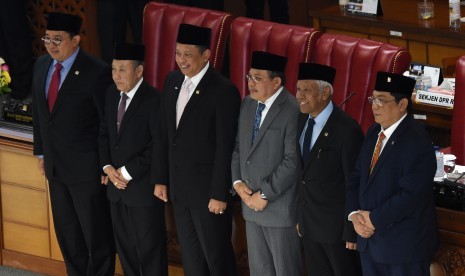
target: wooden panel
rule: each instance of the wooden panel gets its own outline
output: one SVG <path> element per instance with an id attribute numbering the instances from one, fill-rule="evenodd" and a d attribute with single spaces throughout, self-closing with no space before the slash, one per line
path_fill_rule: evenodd
<path id="1" fill-rule="evenodd" d="M 2 211 L 3 219 L 6 220 L 22 223 L 43 228 L 44 229 L 48 229 L 48 220 L 46 196 L 45 192 L 2 183 L 1 188 Z"/>
<path id="2" fill-rule="evenodd" d="M 428 49 L 428 63 L 433 65 L 442 66 L 442 61 L 444 58 L 461 56 L 465 54 L 465 48 L 450 47 L 439 45 L 433 44 L 429 44 Z"/>
<path id="3" fill-rule="evenodd" d="M 407 48 L 407 41 L 404 39 L 390 38 L 389 41 L 390 44 L 402 47 Z"/>
<path id="4" fill-rule="evenodd" d="M 368 38 L 370 38 L 372 40 L 384 43 L 388 43 L 388 38 L 384 36 L 372 35 Z"/>
<path id="5" fill-rule="evenodd" d="M 50 256 L 50 250 L 48 234 L 48 230 L 45 230 L 32 227 L 9 222 L 7 221 L 3 221 L 3 236 L 4 248 L 10 250 L 20 252 L 37 256 L 49 258 Z"/>
<path id="6" fill-rule="evenodd" d="M 408 44 L 408 49 L 410 53 L 412 56 L 412 61 L 423 63 L 428 63 L 427 52 L 427 47 L 426 43 L 422 42 L 410 41 Z"/>
<path id="7" fill-rule="evenodd" d="M 337 29 L 326 29 L 325 31 L 328 33 L 340 34 L 354 37 L 363 38 L 368 38 L 368 34 L 366 34 L 355 32 L 345 31 Z"/>
<path id="8" fill-rule="evenodd" d="M 37 158 L 33 156 L 29 156 L 11 152 L 5 151 L 0 151 L 0 174 L 2 182 L 6 182 L 15 183 L 32 187 L 39 189 L 45 190 L 45 179 L 39 172 L 37 168 Z"/>

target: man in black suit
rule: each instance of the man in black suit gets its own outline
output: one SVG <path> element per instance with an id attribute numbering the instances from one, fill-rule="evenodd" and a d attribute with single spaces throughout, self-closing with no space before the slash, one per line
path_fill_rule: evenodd
<path id="1" fill-rule="evenodd" d="M 145 50 L 144 45 L 130 44 L 116 44 L 112 66 L 112 73 L 115 84 L 108 87 L 105 103 L 104 122 L 101 127 L 99 143 L 101 162 L 104 171 L 108 176 L 112 184 L 108 186 L 107 195 L 109 199 L 113 226 L 117 250 L 125 275 L 155 275 L 160 276 L 167 275 L 167 259 L 166 234 L 164 212 L 164 204 L 153 195 L 154 186 L 151 182 L 151 161 L 153 141 L 157 130 L 156 123 L 160 101 L 160 95 L 158 91 L 143 80 L 143 74 Z"/>
<path id="2" fill-rule="evenodd" d="M 178 32 L 176 50 L 176 61 L 180 70 L 173 71 L 167 76 L 163 90 L 160 117 L 160 139 L 154 147 L 153 180 L 155 184 L 155 195 L 163 201 L 168 201 L 167 190 L 169 185 L 170 198 L 173 205 L 178 237 L 180 241 L 183 265 L 186 275 L 216 275 L 220 276 L 236 275 L 235 259 L 231 241 L 232 208 L 228 208 L 231 173 L 230 168 L 231 158 L 237 127 L 237 122 L 240 104 L 240 98 L 237 88 L 229 81 L 213 69 L 209 63 L 210 51 L 211 29 L 181 23 Z"/>
<path id="3" fill-rule="evenodd" d="M 350 173 L 354 165 L 363 140 L 363 134 L 359 125 L 349 116 L 332 103 L 331 97 L 333 92 L 332 84 L 336 73 L 334 68 L 323 65 L 311 63 L 300 63 L 296 97 L 299 103 L 301 113 L 298 123 L 298 136 L 303 167 L 300 185 L 300 222 L 298 226 L 305 250 L 305 259 L 309 275 L 326 276 L 334 276 L 361 275 L 359 258 L 356 249 L 356 234 L 351 224 L 345 216 L 345 205 L 346 189 Z"/>
<path id="4" fill-rule="evenodd" d="M 34 154 L 40 156 L 38 165 L 40 172 L 46 175 L 49 184 L 52 210 L 57 238 L 65 261 L 68 275 L 114 275 L 115 254 L 108 202 L 105 196 L 106 188 L 102 183 L 104 179 L 99 162 L 98 145 L 99 126 L 103 111 L 103 98 L 105 89 L 111 82 L 111 74 L 109 66 L 85 53 L 79 46 L 80 38 L 79 34 L 82 19 L 74 15 L 50 12 L 45 34 L 42 38 L 48 53 L 38 59 L 34 67 L 33 94 Z"/>

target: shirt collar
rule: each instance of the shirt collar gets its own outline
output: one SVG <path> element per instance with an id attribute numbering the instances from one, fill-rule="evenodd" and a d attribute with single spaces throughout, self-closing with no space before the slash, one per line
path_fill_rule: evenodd
<path id="1" fill-rule="evenodd" d="M 193 87 L 197 87 L 203 77 L 206 73 L 209 67 L 209 62 L 207 62 L 207 63 L 203 69 L 196 75 L 191 78 L 191 81 L 193 85 Z M 186 79 L 189 77 L 185 76 L 185 80 Z"/>
<path id="2" fill-rule="evenodd" d="M 263 104 L 265 104 L 267 108 L 271 107 L 274 102 L 279 95 L 283 90 L 283 86 L 281 86 L 277 91 L 276 93 L 275 91 L 275 94 L 266 100 Z"/>
<path id="3" fill-rule="evenodd" d="M 386 137 L 385 141 L 386 140 L 387 141 L 399 125 L 406 117 L 408 115 L 406 114 L 395 123 L 386 129 L 384 129 L 381 125 L 381 131 L 379 132 L 383 132 Z"/>
<path id="4" fill-rule="evenodd" d="M 328 105 L 325 107 L 323 111 L 314 118 L 316 126 L 317 125 L 324 125 L 326 121 L 327 121 L 333 110 L 334 109 L 332 101 L 330 101 Z"/>
<path id="5" fill-rule="evenodd" d="M 140 86 L 143 80 L 143 78 L 141 78 L 137 84 L 128 92 L 126 94 L 130 100 L 131 99 L 132 99 Z M 122 95 L 122 93 L 125 93 L 121 91 L 120 90 L 120 95 Z"/>

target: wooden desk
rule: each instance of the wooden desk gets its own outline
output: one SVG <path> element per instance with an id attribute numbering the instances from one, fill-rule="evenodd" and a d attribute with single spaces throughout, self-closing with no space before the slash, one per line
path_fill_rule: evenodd
<path id="1" fill-rule="evenodd" d="M 441 66 L 443 66 L 443 60 L 452 57 L 457 57 L 465 54 L 465 25 L 458 31 L 452 31 L 449 29 L 448 6 L 448 1 L 434 1 L 435 10 L 435 18 L 430 20 L 419 20 L 417 17 L 417 0 L 390 0 L 388 1 L 382 1 L 384 16 L 378 17 L 357 16 L 341 13 L 338 5 L 334 5 L 318 10 L 309 11 L 309 15 L 313 21 L 313 26 L 318 29 L 324 32 L 337 33 L 374 40 L 404 47 L 411 53 L 413 61 Z M 465 10 L 462 6 L 462 15 L 465 15 Z"/>
<path id="2" fill-rule="evenodd" d="M 430 134 L 432 138 L 434 145 L 442 147 L 446 147 L 450 146 L 452 111 L 452 109 L 425 104 L 419 104 L 414 103 L 412 108 L 413 110 L 413 114 L 426 116 L 426 120 L 417 120 L 421 123 L 424 123 L 426 128 Z"/>

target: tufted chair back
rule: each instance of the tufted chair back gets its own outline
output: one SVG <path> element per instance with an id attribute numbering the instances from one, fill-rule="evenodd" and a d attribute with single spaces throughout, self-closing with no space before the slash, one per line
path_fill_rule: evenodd
<path id="1" fill-rule="evenodd" d="M 383 71 L 401 74 L 408 69 L 411 60 L 411 56 L 404 48 L 370 40 L 334 34 L 324 33 L 318 40 L 314 51 L 312 51 L 311 61 L 314 62 L 334 67 L 337 71 L 334 86 L 333 101 L 338 105 L 344 102 L 340 107 L 357 121 L 365 132 L 374 121 L 371 109 L 371 105 L 368 102 L 367 97 L 371 95 L 373 91 L 376 79 L 376 75 L 378 71 Z M 350 95 L 354 92 L 353 96 Z"/>
<path id="2" fill-rule="evenodd" d="M 229 34 L 232 18 L 231 14 L 212 10 L 168 4 L 156 2 L 149 2 L 146 6 L 144 11 L 143 30 L 143 41 L 146 48 L 146 62 L 144 74 L 144 78 L 152 85 L 159 89 L 163 88 L 164 79 L 169 72 L 177 68 L 175 60 L 175 51 L 178 28 L 181 23 L 185 23 L 210 28 L 212 29 L 211 52 L 210 65 L 221 71 L 223 63 L 225 48 Z"/>
<path id="3" fill-rule="evenodd" d="M 309 61 L 312 49 L 320 33 L 311 28 L 276 23 L 242 17 L 237 17 L 232 24 L 230 43 L 230 79 L 238 88 L 243 98 L 248 94 L 247 83 L 245 79 L 245 75 L 250 70 L 251 55 L 253 51 L 264 51 L 287 57 L 288 61 L 286 69 L 286 87 L 290 93 L 295 94 L 298 72 L 298 63 Z"/>

